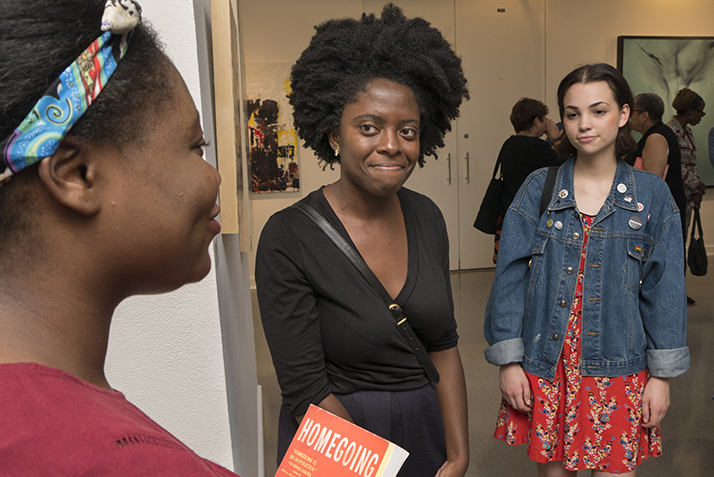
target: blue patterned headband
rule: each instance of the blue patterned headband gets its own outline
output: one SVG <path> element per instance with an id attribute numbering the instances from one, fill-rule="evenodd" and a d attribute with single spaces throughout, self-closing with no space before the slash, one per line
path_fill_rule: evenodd
<path id="1" fill-rule="evenodd" d="M 0 142 L 0 186 L 16 173 L 54 153 L 63 139 L 72 127 L 86 111 L 104 87 L 127 50 L 132 31 L 141 22 L 141 8 L 135 0 L 106 0 L 101 29 L 104 33 L 95 41 L 70 65 L 61 74 L 48 88 L 26 117 L 10 136 Z"/>

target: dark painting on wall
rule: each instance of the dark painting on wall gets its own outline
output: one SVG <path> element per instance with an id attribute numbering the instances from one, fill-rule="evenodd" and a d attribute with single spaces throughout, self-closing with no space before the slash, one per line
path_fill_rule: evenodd
<path id="1" fill-rule="evenodd" d="M 290 91 L 290 64 L 274 63 L 246 63 L 246 113 L 248 129 L 250 184 L 250 193 L 295 192 L 300 191 L 299 152 L 297 134 L 292 121 L 292 110 L 288 98 Z"/>
<path id="2" fill-rule="evenodd" d="M 248 127 L 250 151 L 251 192 L 255 193 L 266 192 L 299 191 L 299 176 L 295 144 L 281 144 L 280 137 L 282 133 L 280 129 L 280 122 L 281 112 L 277 101 L 270 99 L 262 100 L 247 100 Z"/>
<path id="3" fill-rule="evenodd" d="M 665 106 L 664 123 L 668 122 L 675 112 L 671 105 L 678 90 L 686 87 L 694 90 L 706 101 L 708 110 L 714 108 L 714 37 L 666 37 L 644 36 L 618 36 L 618 68 L 627 80 L 634 95 L 647 92 L 656 93 L 663 99 Z M 707 186 L 714 186 L 714 150 L 710 151 L 709 142 L 709 133 L 714 127 L 714 113 L 704 117 L 698 125 L 692 127 L 696 144 L 698 168 L 701 179 Z"/>

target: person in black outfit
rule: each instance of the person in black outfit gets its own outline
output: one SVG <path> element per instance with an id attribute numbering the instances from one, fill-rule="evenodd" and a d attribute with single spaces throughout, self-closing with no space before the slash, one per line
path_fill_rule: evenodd
<path id="1" fill-rule="evenodd" d="M 635 108 L 630 118 L 632 129 L 643 135 L 639 141 L 637 149 L 626 158 L 627 163 L 634 166 L 637 158 L 641 158 L 641 168 L 646 171 L 652 172 L 664 179 L 680 211 L 680 218 L 682 223 L 683 241 L 686 245 L 687 231 L 685 223 L 686 198 L 681 176 L 681 153 L 677 138 L 673 130 L 662 122 L 662 117 L 664 113 L 664 101 L 655 93 L 643 93 L 635 96 Z"/>
<path id="2" fill-rule="evenodd" d="M 686 208 L 686 201 L 681 172 L 681 155 L 677 137 L 671 129 L 662 122 L 662 117 L 664 113 L 664 102 L 659 96 L 653 93 L 645 93 L 635 96 L 635 108 L 630 119 L 632 129 L 643 135 L 638 144 L 638 148 L 626 158 L 627 163 L 634 166 L 637 158 L 641 158 L 642 169 L 656 174 L 665 180 L 680 211 L 683 232 L 686 237 L 686 230 L 683 212 Z"/>
<path id="3" fill-rule="evenodd" d="M 513 107 L 510 118 L 516 134 L 509 137 L 502 146 L 498 159 L 501 164 L 501 173 L 503 178 L 504 190 L 502 202 L 502 208 L 499 212 L 498 229 L 495 235 L 493 262 L 496 263 L 501 233 L 500 229 L 505 213 L 522 184 L 529 175 L 536 170 L 545 167 L 560 165 L 564 162 L 547 142 L 541 138 L 545 133 L 552 143 L 557 143 L 562 134 L 554 122 L 546 117 L 548 113 L 548 107 L 540 101 L 530 98 L 521 98 Z"/>
<path id="4" fill-rule="evenodd" d="M 411 453 L 398 475 L 412 477 L 464 477 L 469 461 L 466 387 L 459 351 L 450 282 L 446 225 L 438 207 L 427 197 L 402 187 L 417 163 L 443 145 L 443 137 L 468 93 L 461 63 L 439 31 L 420 18 L 407 19 L 398 7 L 387 5 L 380 19 L 368 14 L 359 19 L 331 20 L 321 25 L 291 71 L 291 100 L 297 132 L 325 165 L 340 164 L 340 180 L 311 193 L 302 200 L 320 213 L 359 254 L 406 316 L 441 377 L 434 385 L 404 337 L 381 296 L 312 220 L 293 207 L 274 214 L 263 229 L 257 251 L 255 276 L 261 317 L 282 393 L 277 459 L 281 460 L 310 403 L 356 423 L 404 448 Z"/>

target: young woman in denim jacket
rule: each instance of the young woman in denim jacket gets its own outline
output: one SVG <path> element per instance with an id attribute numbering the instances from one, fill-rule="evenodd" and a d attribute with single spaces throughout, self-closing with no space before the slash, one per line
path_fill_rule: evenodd
<path id="1" fill-rule="evenodd" d="M 580 67 L 565 77 L 558 88 L 558 103 L 566 135 L 559 148 L 562 155 L 572 156 L 558 170 L 549 205 L 541 216 L 539 208 L 548 169 L 536 170 L 524 183 L 506 214 L 495 279 L 486 312 L 485 335 L 490 347 L 484 352 L 489 363 L 500 366 L 500 385 L 503 396 L 495 437 L 512 444 L 529 443 L 528 456 L 537 462 L 538 476 L 574 476 L 577 470 L 591 469 L 593 477 L 613 473 L 634 477 L 636 466 L 645 458 L 662 454 L 659 424 L 669 405 L 669 379 L 687 371 L 690 354 L 685 344 L 686 312 L 681 225 L 678 210 L 664 181 L 653 174 L 631 168 L 622 159 L 635 145 L 628 122 L 633 103 L 630 87 L 617 70 L 603 63 Z"/>

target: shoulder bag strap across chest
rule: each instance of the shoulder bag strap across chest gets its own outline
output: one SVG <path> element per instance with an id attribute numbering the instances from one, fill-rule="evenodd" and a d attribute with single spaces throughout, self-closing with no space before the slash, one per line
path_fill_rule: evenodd
<path id="1" fill-rule="evenodd" d="M 338 248 L 367 280 L 387 306 L 396 322 L 397 327 L 418 359 L 432 383 L 439 383 L 439 374 L 421 342 L 409 324 L 401 308 L 391 297 L 380 281 L 357 252 L 322 215 L 309 205 L 301 201 L 292 206 L 307 215 L 332 241 Z"/>
<path id="2" fill-rule="evenodd" d="M 540 205 L 540 209 L 539 217 L 542 216 L 551 200 L 553 190 L 557 173 L 559 166 L 549 166 L 548 172 L 542 193 L 541 198 Z"/>

